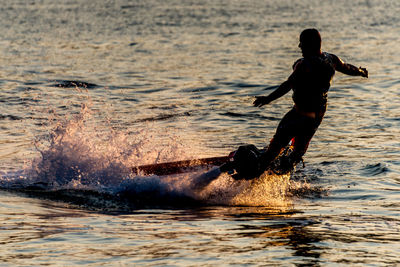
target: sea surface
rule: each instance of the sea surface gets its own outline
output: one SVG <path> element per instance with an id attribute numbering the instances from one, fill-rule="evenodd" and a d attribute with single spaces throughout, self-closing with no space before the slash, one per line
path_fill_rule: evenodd
<path id="1" fill-rule="evenodd" d="M 400 0 L 146 0 L 117 0 L 97 1 L 75 0 L 0 0 L 0 266 L 345 266 L 393 266 L 400 265 L 400 10 Z M 304 158 L 305 166 L 299 165 L 291 176 L 265 175 L 253 181 L 235 181 L 225 173 L 201 190 L 194 190 L 190 184 L 207 171 L 202 169 L 187 173 L 167 176 L 132 174 L 131 168 L 139 165 L 226 155 L 242 144 L 254 144 L 259 148 L 267 146 L 280 120 L 292 106 L 291 93 L 262 108 L 252 107 L 254 96 L 267 95 L 290 75 L 293 63 L 301 56 L 297 38 L 304 28 L 319 28 L 323 39 L 323 50 L 337 55 L 347 62 L 368 68 L 370 78 L 352 77 L 337 73 L 329 94 L 328 111 Z"/>

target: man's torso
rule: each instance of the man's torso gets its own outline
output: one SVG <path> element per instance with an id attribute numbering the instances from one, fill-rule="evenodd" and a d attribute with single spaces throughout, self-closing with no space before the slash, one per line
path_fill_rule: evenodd
<path id="1" fill-rule="evenodd" d="M 333 55 L 324 52 L 320 56 L 316 56 L 299 59 L 294 65 L 294 74 L 292 78 L 293 90 L 293 99 L 297 108 L 298 109 L 303 112 L 319 112 L 325 109 L 327 101 L 327 94 L 330 87 L 330 84 L 335 72 Z"/>

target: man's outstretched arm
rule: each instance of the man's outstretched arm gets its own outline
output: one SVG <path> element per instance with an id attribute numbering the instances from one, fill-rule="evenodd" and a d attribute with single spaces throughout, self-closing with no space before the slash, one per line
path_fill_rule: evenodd
<path id="1" fill-rule="evenodd" d="M 277 89 L 267 96 L 257 96 L 255 101 L 253 103 L 254 106 L 259 107 L 268 104 L 274 100 L 275 100 L 281 97 L 290 91 L 291 87 L 291 83 L 289 78 L 288 80 L 282 83 Z"/>
<path id="2" fill-rule="evenodd" d="M 360 76 L 368 78 L 368 70 L 365 68 L 360 67 L 358 68 L 353 65 L 343 62 L 340 58 L 335 55 L 332 55 L 334 59 L 335 69 L 338 71 L 348 75 L 356 76 Z"/>

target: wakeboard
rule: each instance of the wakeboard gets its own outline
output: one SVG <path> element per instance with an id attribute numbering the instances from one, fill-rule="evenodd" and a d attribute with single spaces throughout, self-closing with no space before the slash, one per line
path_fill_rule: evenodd
<path id="1" fill-rule="evenodd" d="M 176 174 L 188 172 L 192 172 L 200 168 L 210 168 L 216 166 L 220 166 L 232 160 L 234 155 L 232 153 L 227 156 L 213 157 L 197 159 L 185 160 L 172 162 L 168 162 L 152 164 L 143 165 L 134 167 L 131 168 L 131 172 L 136 175 L 156 175 L 160 176 Z"/>
<path id="2" fill-rule="evenodd" d="M 170 175 L 188 172 L 193 172 L 197 170 L 204 169 L 208 170 L 213 169 L 213 173 L 227 173 L 237 180 L 244 179 L 248 180 L 253 179 L 259 176 L 265 171 L 269 170 L 276 174 L 284 174 L 293 171 L 295 166 L 290 163 L 290 156 L 293 150 L 293 141 L 287 147 L 283 149 L 278 157 L 268 166 L 263 168 L 262 165 L 262 156 L 266 151 L 266 149 L 259 149 L 253 145 L 247 145 L 241 146 L 236 150 L 225 156 L 204 158 L 152 164 L 137 166 L 131 168 L 131 172 L 135 175 L 154 175 L 161 176 Z M 214 170 L 218 168 L 218 172 Z"/>

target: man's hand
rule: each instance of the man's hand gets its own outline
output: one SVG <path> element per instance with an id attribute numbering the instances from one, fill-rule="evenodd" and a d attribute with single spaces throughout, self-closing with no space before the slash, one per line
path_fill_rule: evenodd
<path id="1" fill-rule="evenodd" d="M 260 107 L 269 103 L 270 103 L 270 99 L 269 101 L 268 97 L 264 96 L 257 96 L 255 101 L 253 103 L 254 106 L 259 107 Z"/>
<path id="2" fill-rule="evenodd" d="M 254 102 L 253 103 L 254 106 L 259 107 L 268 104 L 273 101 L 281 97 L 290 91 L 291 87 L 292 87 L 290 79 L 290 76 L 289 79 L 282 83 L 280 86 L 267 96 L 256 96 L 256 98 Z"/>
<path id="3" fill-rule="evenodd" d="M 359 70 L 362 77 L 368 78 L 368 70 L 365 68 L 359 67 Z"/>

